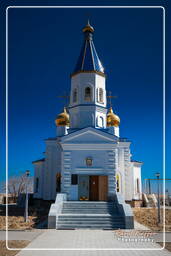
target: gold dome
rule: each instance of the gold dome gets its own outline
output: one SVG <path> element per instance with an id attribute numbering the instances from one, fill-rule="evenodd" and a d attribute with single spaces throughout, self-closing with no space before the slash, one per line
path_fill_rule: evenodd
<path id="1" fill-rule="evenodd" d="M 82 31 L 84 32 L 88 31 L 92 33 L 94 32 L 94 29 L 90 24 L 88 19 L 88 22 L 86 26 L 84 27 Z"/>
<path id="2" fill-rule="evenodd" d="M 107 125 L 108 127 L 113 126 L 118 127 L 120 123 L 120 119 L 118 115 L 117 117 L 117 115 L 113 113 L 113 110 L 111 106 L 107 115 Z"/>
<path id="3" fill-rule="evenodd" d="M 64 111 L 58 115 L 55 121 L 56 126 L 69 126 L 69 115 L 66 110 L 66 108 L 64 108 Z"/>

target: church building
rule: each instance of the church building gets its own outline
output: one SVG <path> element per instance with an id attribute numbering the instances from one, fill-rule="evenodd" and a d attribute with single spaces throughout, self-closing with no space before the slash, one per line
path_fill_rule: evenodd
<path id="1" fill-rule="evenodd" d="M 141 167 L 143 162 L 133 161 L 131 158 L 130 146 L 131 142 L 127 139 L 120 137 L 120 118 L 114 111 L 110 105 L 109 109 L 107 104 L 106 81 L 106 76 L 105 71 L 96 51 L 93 41 L 94 28 L 89 23 L 83 28 L 84 40 L 82 48 L 76 65 L 71 77 L 71 83 L 69 103 L 57 117 L 55 121 L 56 127 L 56 137 L 45 139 L 46 147 L 44 158 L 33 162 L 35 170 L 34 179 L 34 198 L 46 200 L 55 200 L 59 193 L 65 194 L 67 201 L 101 201 L 112 201 L 118 193 L 123 196 L 125 202 L 132 204 L 136 202 L 141 202 L 142 196 Z"/>

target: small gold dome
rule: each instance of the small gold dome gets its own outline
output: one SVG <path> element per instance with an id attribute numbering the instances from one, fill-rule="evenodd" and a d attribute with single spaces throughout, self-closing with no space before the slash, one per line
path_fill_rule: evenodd
<path id="1" fill-rule="evenodd" d="M 94 29 L 90 24 L 88 19 L 88 22 L 86 26 L 84 27 L 82 31 L 84 32 L 88 31 L 92 33 L 94 32 Z"/>
<path id="2" fill-rule="evenodd" d="M 69 115 L 66 110 L 66 108 L 64 108 L 64 111 L 58 115 L 55 121 L 56 126 L 69 126 Z"/>
<path id="3" fill-rule="evenodd" d="M 113 110 L 111 106 L 107 115 L 107 125 L 108 127 L 113 126 L 118 127 L 120 123 L 120 119 L 118 115 L 117 117 L 117 115 L 113 113 Z"/>

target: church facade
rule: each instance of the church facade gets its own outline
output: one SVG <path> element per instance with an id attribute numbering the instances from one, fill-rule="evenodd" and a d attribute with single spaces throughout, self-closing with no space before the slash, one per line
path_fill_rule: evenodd
<path id="1" fill-rule="evenodd" d="M 97 54 L 93 41 L 94 28 L 88 23 L 83 29 L 84 37 L 84 41 L 78 61 L 74 71 L 71 76 L 71 84 L 69 105 L 58 115 L 55 121 L 57 128 L 57 137 L 45 139 L 46 150 L 42 159 L 33 162 L 35 170 L 34 179 L 34 197 L 38 199 L 49 200 L 55 200 L 57 193 L 66 193 L 68 201 L 77 201 L 81 200 L 92 201 L 105 201 L 112 200 L 116 193 L 120 193 L 126 202 L 141 201 L 142 195 L 141 170 L 142 163 L 140 162 L 131 160 L 130 141 L 121 137 L 119 133 L 120 119 L 113 111 L 112 107 L 107 108 L 106 77 L 103 66 Z"/>

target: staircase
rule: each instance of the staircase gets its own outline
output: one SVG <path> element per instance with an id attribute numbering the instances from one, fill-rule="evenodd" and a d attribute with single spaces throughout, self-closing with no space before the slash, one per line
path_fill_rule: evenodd
<path id="1" fill-rule="evenodd" d="M 62 213 L 57 216 L 56 221 L 56 229 L 111 229 L 116 229 L 120 228 L 121 229 L 125 228 L 124 217 L 120 215 L 117 207 L 115 203 L 113 202 L 93 202 L 69 201 L 65 201 L 63 204 Z"/>

